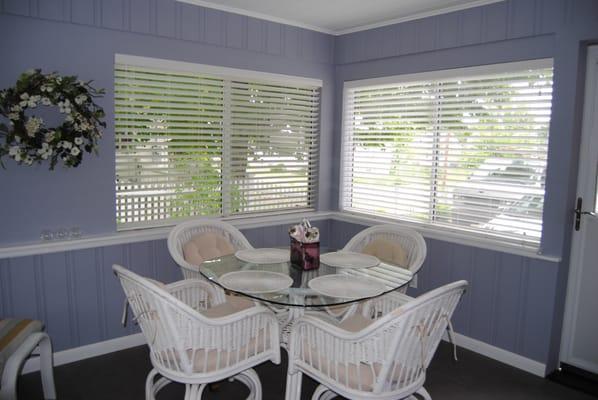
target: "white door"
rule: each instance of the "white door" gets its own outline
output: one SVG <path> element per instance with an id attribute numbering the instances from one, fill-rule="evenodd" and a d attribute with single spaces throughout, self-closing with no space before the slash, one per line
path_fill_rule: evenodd
<path id="1" fill-rule="evenodd" d="M 573 233 L 568 286 L 560 359 L 565 363 L 593 373 L 598 374 L 598 218 L 597 214 L 598 208 L 597 184 L 598 172 L 598 46 L 590 46 L 588 52 L 588 56 L 586 76 L 584 112 L 578 176 L 576 221 Z"/>

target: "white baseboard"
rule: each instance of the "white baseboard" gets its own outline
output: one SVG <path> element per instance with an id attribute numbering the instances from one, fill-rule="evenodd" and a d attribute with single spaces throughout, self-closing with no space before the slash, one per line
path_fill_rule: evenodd
<path id="1" fill-rule="evenodd" d="M 536 361 L 486 343 L 455 332 L 455 341 L 458 346 L 482 355 L 492 359 L 543 378 L 546 376 L 546 365 Z M 448 341 L 446 334 L 443 340 Z"/>
<path id="2" fill-rule="evenodd" d="M 86 345 L 53 353 L 54 355 L 54 365 L 57 366 L 74 362 L 126 349 L 145 344 L 145 337 L 140 333 Z M 23 373 L 39 371 L 39 357 L 33 357 L 26 362 L 23 369 Z"/>
<path id="3" fill-rule="evenodd" d="M 546 365 L 522 356 L 463 335 L 455 333 L 455 340 L 457 345 L 464 348 L 511 366 L 522 370 L 543 378 L 546 374 Z M 143 345 L 145 341 L 142 333 L 126 336 L 57 352 L 54 355 L 54 366 L 66 364 L 101 355 L 137 346 Z M 33 372 L 39 370 L 39 358 L 32 358 L 24 366 L 23 373 Z M 447 340 L 446 334 L 444 340 Z"/>

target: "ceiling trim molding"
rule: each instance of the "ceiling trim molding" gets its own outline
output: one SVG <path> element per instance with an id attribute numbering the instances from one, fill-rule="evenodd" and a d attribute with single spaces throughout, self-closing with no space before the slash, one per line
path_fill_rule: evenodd
<path id="1" fill-rule="evenodd" d="M 477 0 L 464 4 L 440 8 L 435 10 L 414 14 L 409 16 L 382 21 L 375 23 L 358 26 L 346 29 L 336 30 L 332 30 L 283 18 L 281 18 L 259 12 L 255 12 L 236 7 L 232 7 L 218 4 L 208 0 L 175 0 L 179 2 L 190 4 L 232 13 L 274 22 L 306 29 L 336 36 L 368 30 L 395 24 L 424 18 L 481 6 L 504 1 L 506 0 Z"/>

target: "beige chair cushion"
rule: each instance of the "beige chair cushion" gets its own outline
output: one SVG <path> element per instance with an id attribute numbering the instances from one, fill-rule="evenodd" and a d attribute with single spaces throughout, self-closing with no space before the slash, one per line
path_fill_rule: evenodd
<path id="1" fill-rule="evenodd" d="M 238 296 L 226 295 L 226 301 L 222 303 L 212 307 L 198 311 L 203 315 L 209 318 L 218 318 L 233 314 L 244 310 L 253 307 L 255 304 L 251 300 Z"/>
<path id="2" fill-rule="evenodd" d="M 271 347 L 271 343 L 269 335 L 264 333 L 264 330 L 260 330 L 257 335 L 249 340 L 245 345 L 241 346 L 237 349 L 186 349 L 187 358 L 193 363 L 192 368 L 192 373 L 207 373 L 231 366 L 263 352 Z M 172 369 L 173 363 L 169 360 L 176 360 L 173 364 L 179 364 L 180 358 L 176 351 L 163 351 L 161 354 L 167 367 Z"/>
<path id="3" fill-rule="evenodd" d="M 193 236 L 183 247 L 183 255 L 185 260 L 191 264 L 198 266 L 207 260 L 235 253 L 233 245 L 224 237 L 217 233 L 210 232 L 208 233 L 204 233 Z"/>
<path id="4" fill-rule="evenodd" d="M 315 346 L 306 351 L 308 347 L 306 340 L 304 343 L 303 360 L 325 375 L 349 388 L 368 392 L 373 391 L 376 380 L 382 369 L 382 363 L 377 362 L 369 363 L 362 362 L 358 364 L 354 363 L 342 363 L 332 361 L 326 357 L 326 350 L 321 351 Z M 394 371 L 393 383 L 397 382 L 401 376 L 402 369 L 399 365 Z"/>
<path id="5" fill-rule="evenodd" d="M 350 317 L 349 317 L 338 324 L 338 327 L 347 331 L 353 332 L 357 332 L 362 330 L 375 321 L 360 314 L 356 314 Z"/>
<path id="6" fill-rule="evenodd" d="M 37 320 L 25 319 L 15 319 L 11 318 L 0 320 L 0 377 L 1 375 L 5 364 L 8 359 L 31 334 L 37 332 L 41 332 L 43 329 L 43 323 Z"/>
<path id="7" fill-rule="evenodd" d="M 407 269 L 409 268 L 408 261 L 408 254 L 400 244 L 383 238 L 376 238 L 370 242 L 360 251 L 365 254 L 372 255 L 384 262 L 402 267 Z"/>

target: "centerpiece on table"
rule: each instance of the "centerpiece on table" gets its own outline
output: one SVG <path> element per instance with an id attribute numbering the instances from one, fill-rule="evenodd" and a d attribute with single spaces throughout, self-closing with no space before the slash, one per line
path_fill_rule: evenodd
<path id="1" fill-rule="evenodd" d="M 0 165 L 4 166 L 1 161 L 2 157 L 7 155 L 20 165 L 30 165 L 48 160 L 51 171 L 60 160 L 67 167 L 76 167 L 81 164 L 84 152 L 97 154 L 98 142 L 102 135 L 100 128 L 105 128 L 106 124 L 102 120 L 106 113 L 92 100 L 103 95 L 105 91 L 93 89 L 89 82 L 78 80 L 76 76 L 61 76 L 56 73 L 42 74 L 40 69 L 26 71 L 21 75 L 14 86 L 0 91 L 0 114 L 9 124 L 0 123 L 0 138 L 4 137 L 4 141 L 0 143 Z M 44 106 L 57 106 L 62 123 L 53 127 L 47 126 L 42 116 Z"/>
<path id="2" fill-rule="evenodd" d="M 304 270 L 310 270 L 319 268 L 320 264 L 320 239 L 318 227 L 312 227 L 310 223 L 307 219 L 304 219 L 301 224 L 296 225 L 289 228 L 290 244 L 290 254 L 291 264 L 296 266 Z"/>

